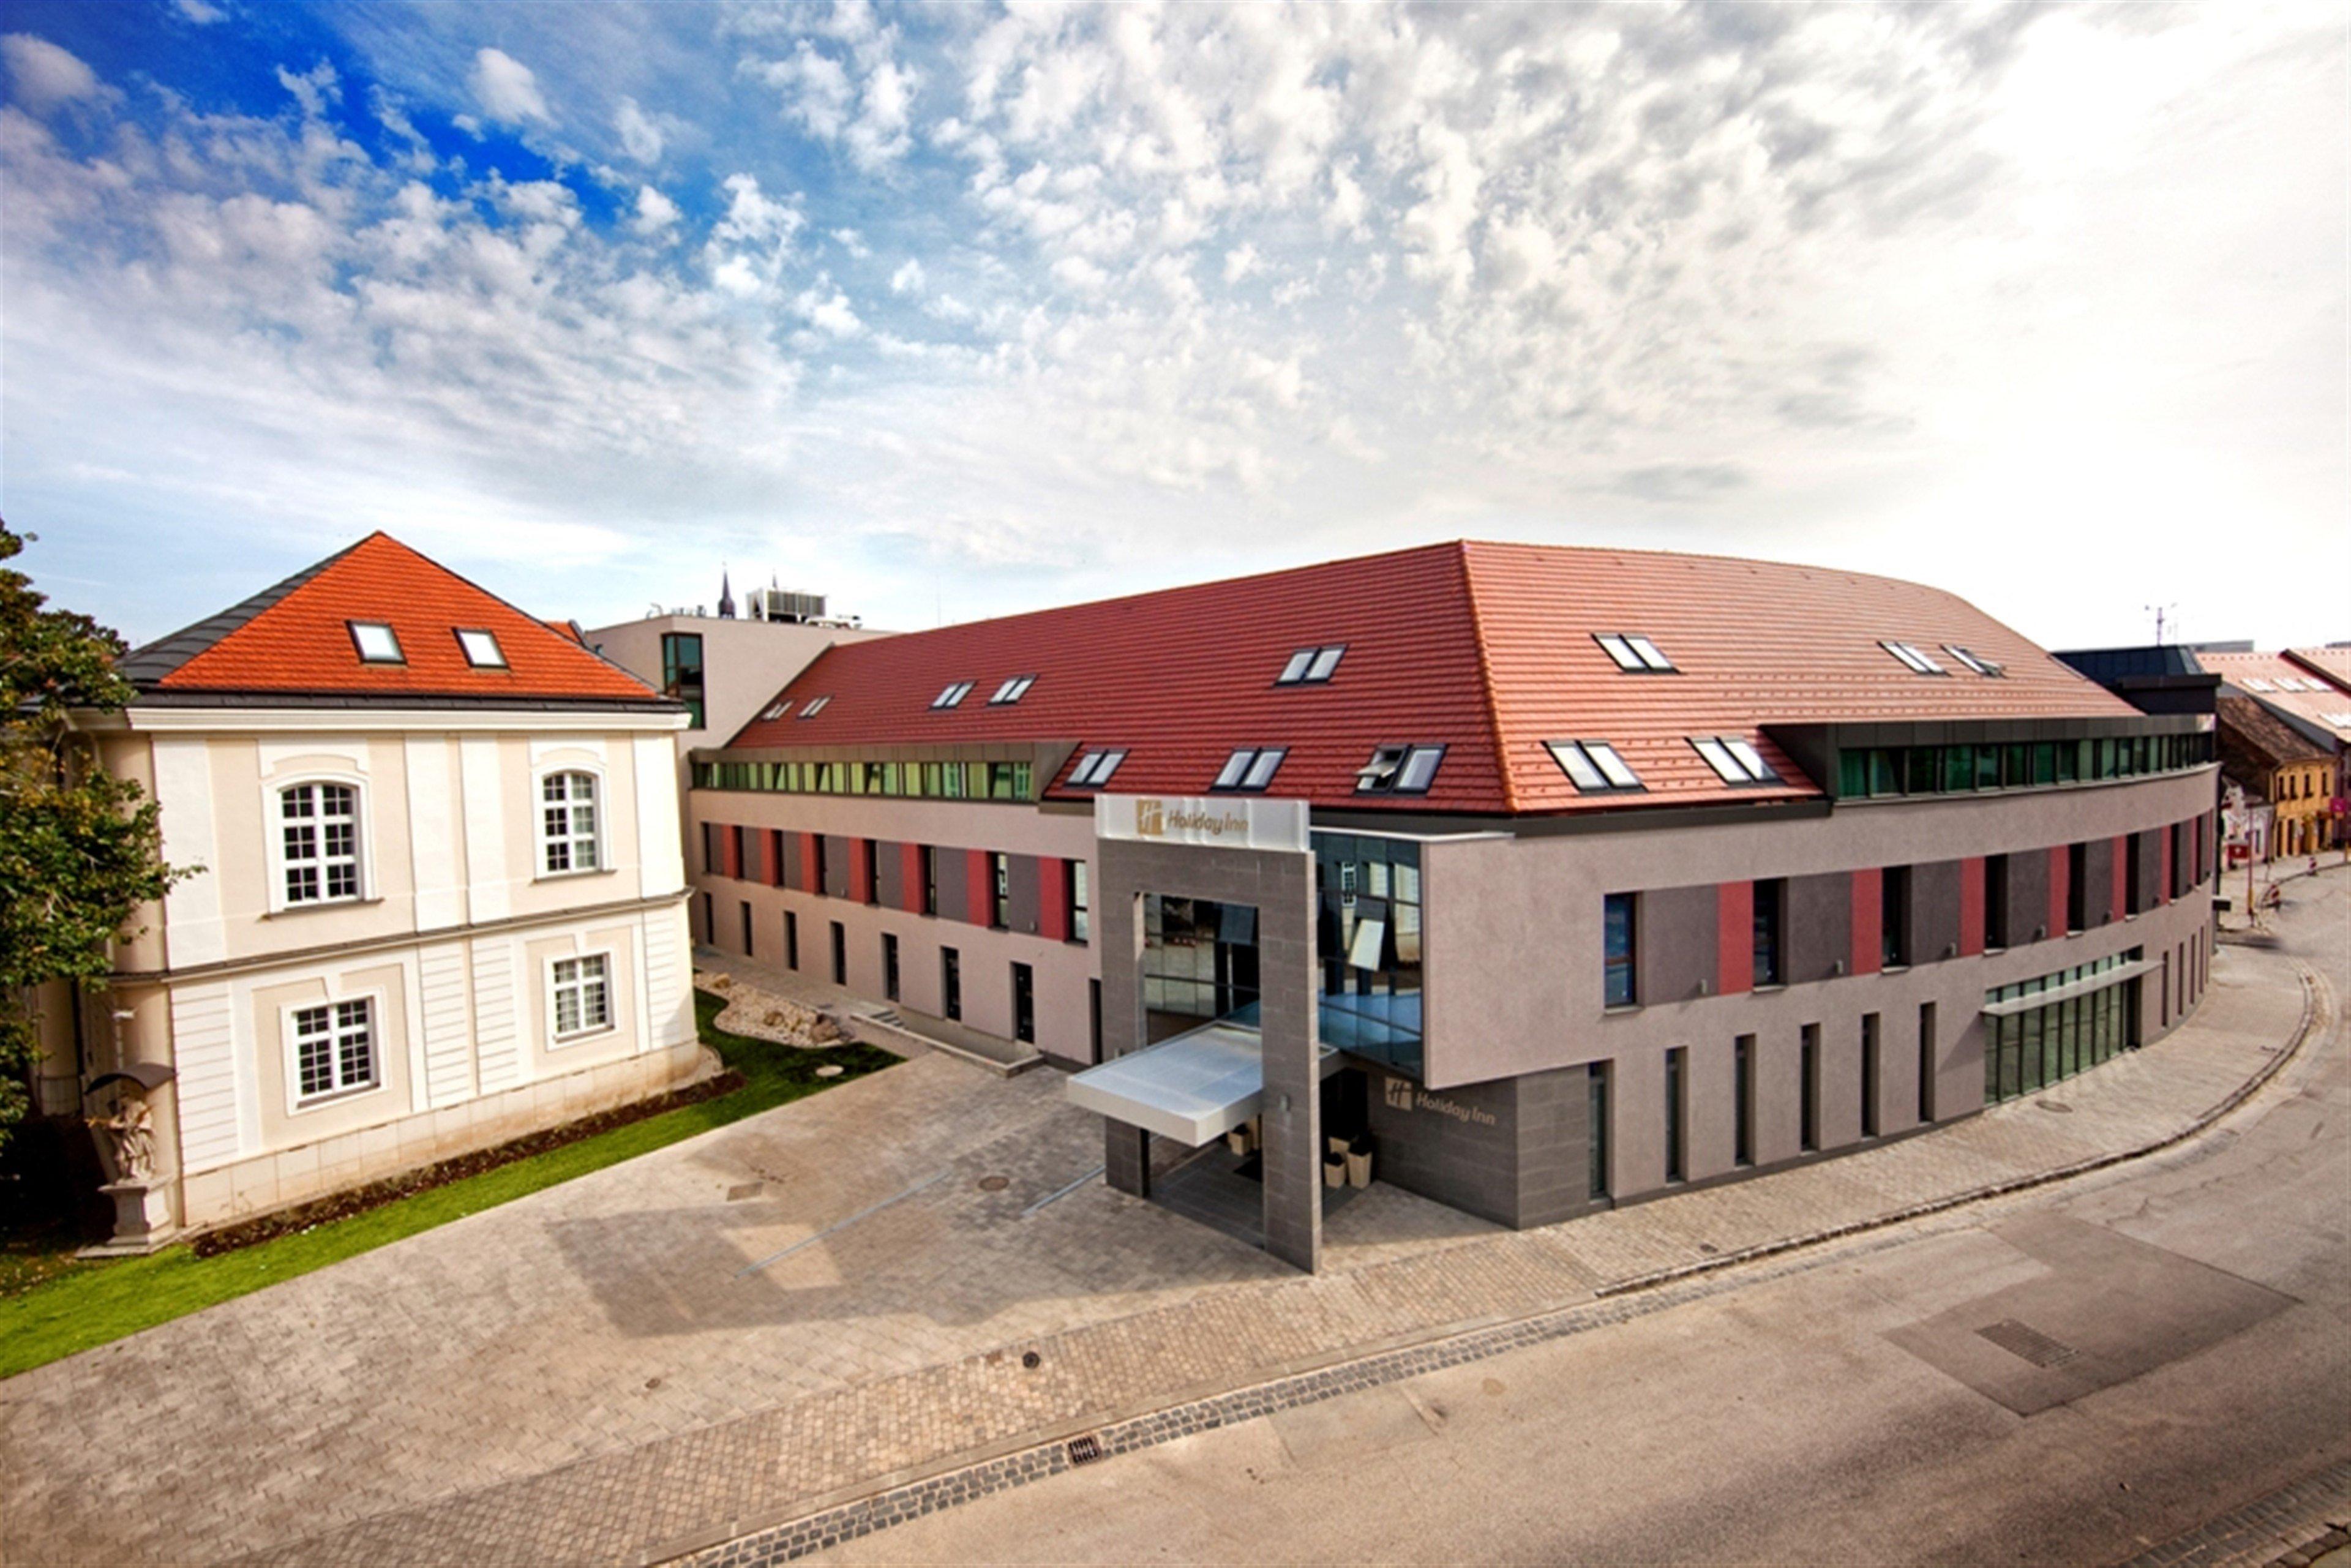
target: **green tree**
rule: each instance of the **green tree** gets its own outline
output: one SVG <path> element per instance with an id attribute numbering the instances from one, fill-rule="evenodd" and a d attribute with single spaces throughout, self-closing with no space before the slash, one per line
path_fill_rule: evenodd
<path id="1" fill-rule="evenodd" d="M 126 650 L 120 637 L 85 615 L 50 609 L 23 572 L 0 565 L 0 1145 L 27 1108 L 26 1078 L 38 1051 L 35 1024 L 27 1010 L 32 988 L 57 978 L 92 986 L 110 970 L 110 944 L 141 904 L 159 899 L 179 873 L 162 864 L 156 806 L 137 784 L 106 773 L 88 736 L 74 730 L 68 716 L 74 711 L 119 712 L 136 694 L 113 666 Z M 26 540 L 0 523 L 0 564 L 20 553 Z"/>

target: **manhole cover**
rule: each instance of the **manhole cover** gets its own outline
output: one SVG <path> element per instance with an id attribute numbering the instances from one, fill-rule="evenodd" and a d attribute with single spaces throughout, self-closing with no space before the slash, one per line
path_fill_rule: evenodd
<path id="1" fill-rule="evenodd" d="M 1093 1461 L 1101 1457 L 1101 1449 L 1098 1438 L 1091 1434 L 1071 1439 L 1068 1444 L 1069 1456 L 1072 1464 L 1081 1465 Z"/>
<path id="2" fill-rule="evenodd" d="M 764 1182 L 755 1181 L 733 1186 L 728 1188 L 726 1195 L 726 1200 L 730 1202 L 744 1200 L 757 1196 L 764 1189 Z"/>
<path id="3" fill-rule="evenodd" d="M 2074 1108 L 2065 1103 L 2048 1100 L 2039 1100 L 2034 1103 L 2043 1110 L 2061 1113 L 2071 1113 Z"/>
<path id="4" fill-rule="evenodd" d="M 1041 1355 L 1037 1352 L 1032 1350 L 1024 1353 L 1021 1358 L 1021 1364 L 1024 1368 L 1033 1370 L 1041 1364 Z"/>
<path id="5" fill-rule="evenodd" d="M 1006 1190 L 1010 1184 L 1009 1178 L 999 1175 L 991 1175 L 979 1179 L 977 1185 L 979 1190 L 989 1192 L 997 1192 Z"/>
<path id="6" fill-rule="evenodd" d="M 2077 1351 L 2015 1320 L 2004 1320 L 1977 1331 L 1980 1336 L 2037 1366 L 2047 1368 L 2065 1364 L 2077 1357 Z"/>
<path id="7" fill-rule="evenodd" d="M 815 1076 L 826 1079 L 841 1076 L 845 1069 L 836 1063 L 830 1063 L 815 1068 Z"/>

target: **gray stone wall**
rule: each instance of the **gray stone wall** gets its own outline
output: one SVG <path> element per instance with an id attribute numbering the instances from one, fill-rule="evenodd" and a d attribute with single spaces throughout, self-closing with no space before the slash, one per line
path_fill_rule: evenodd
<path id="1" fill-rule="evenodd" d="M 1788 878 L 1782 936 L 1787 984 L 1795 985 L 1830 978 L 1843 973 L 1852 955 L 1852 873 L 1841 872 Z"/>
<path id="2" fill-rule="evenodd" d="M 1685 1000 L 1717 989 L 1719 894 L 1711 883 L 1704 885 L 1651 890 L 1639 895 L 1635 950 L 1637 997 L 1643 1004 Z"/>
<path id="3" fill-rule="evenodd" d="M 1007 928 L 1014 931 L 1033 934 L 1040 929 L 1040 862 L 1036 856 L 1012 853 L 1007 857 L 1008 892 Z"/>

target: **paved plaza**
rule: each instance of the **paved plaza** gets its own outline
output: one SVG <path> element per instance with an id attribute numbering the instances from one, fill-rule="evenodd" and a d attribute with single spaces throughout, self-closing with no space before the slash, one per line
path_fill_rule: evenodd
<path id="1" fill-rule="evenodd" d="M 653 1562 L 988 1456 L 1349 1359 L 1527 1318 L 2142 1149 L 2198 1127 L 2273 1063 L 2328 998 L 2314 975 L 2283 953 L 2226 947 L 2199 1018 L 2171 1037 L 2038 1097 L 1867 1153 L 1529 1232 L 1507 1233 L 1377 1183 L 1329 1218 L 1326 1273 L 1305 1278 L 1236 1240 L 1082 1178 L 1102 1162 L 1100 1122 L 1064 1105 L 1056 1072 L 999 1078 L 945 1057 L 927 1057 L 0 1384 L 0 1561 Z"/>

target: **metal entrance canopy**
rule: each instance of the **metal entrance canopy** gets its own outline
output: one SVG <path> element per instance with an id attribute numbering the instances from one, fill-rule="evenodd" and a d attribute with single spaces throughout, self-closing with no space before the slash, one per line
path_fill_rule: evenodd
<path id="1" fill-rule="evenodd" d="M 1198 1147 L 1259 1113 L 1263 1099 L 1263 1070 L 1260 1036 L 1258 1030 L 1218 1021 L 1076 1073 L 1064 1086 L 1070 1103 L 1111 1119 Z M 1319 1045 L 1319 1076 L 1327 1078 L 1340 1068 L 1339 1052 Z"/>

